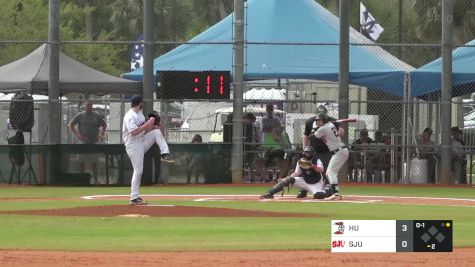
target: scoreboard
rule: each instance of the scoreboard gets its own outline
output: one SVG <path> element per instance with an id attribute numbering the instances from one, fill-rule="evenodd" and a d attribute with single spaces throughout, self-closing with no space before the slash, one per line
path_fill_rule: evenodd
<path id="1" fill-rule="evenodd" d="M 331 220 L 331 252 L 452 252 L 453 242 L 453 220 Z"/>

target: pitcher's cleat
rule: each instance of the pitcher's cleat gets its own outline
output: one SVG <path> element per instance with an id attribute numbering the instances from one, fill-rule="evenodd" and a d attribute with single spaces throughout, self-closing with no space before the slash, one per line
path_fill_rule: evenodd
<path id="1" fill-rule="evenodd" d="M 150 204 L 148 202 L 143 200 L 143 199 L 139 197 L 139 198 L 134 199 L 130 200 L 129 204 L 132 205 L 146 205 Z"/>

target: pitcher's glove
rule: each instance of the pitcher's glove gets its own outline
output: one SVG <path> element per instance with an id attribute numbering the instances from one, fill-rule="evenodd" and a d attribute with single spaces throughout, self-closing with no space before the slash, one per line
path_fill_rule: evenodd
<path id="1" fill-rule="evenodd" d="M 301 158 L 298 163 L 299 167 L 304 170 L 310 169 L 312 166 L 312 161 L 304 158 Z"/>
<path id="2" fill-rule="evenodd" d="M 159 126 L 160 124 L 161 119 L 158 113 L 149 113 L 151 114 L 147 114 L 149 115 L 147 116 L 149 120 L 152 116 L 153 117 L 155 118 L 155 126 Z"/>

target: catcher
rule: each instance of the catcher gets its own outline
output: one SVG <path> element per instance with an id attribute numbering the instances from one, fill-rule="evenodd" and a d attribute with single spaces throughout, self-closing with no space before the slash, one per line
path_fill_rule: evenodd
<path id="1" fill-rule="evenodd" d="M 329 195 L 325 187 L 324 180 L 322 175 L 324 172 L 324 168 L 321 160 L 316 157 L 314 149 L 310 146 L 306 146 L 303 151 L 304 157 L 299 160 L 293 173 L 288 177 L 283 179 L 269 190 L 268 192 L 260 196 L 261 199 L 272 199 L 275 194 L 283 190 L 285 186 L 292 185 L 309 192 L 313 195 L 315 199 L 323 199 Z"/>

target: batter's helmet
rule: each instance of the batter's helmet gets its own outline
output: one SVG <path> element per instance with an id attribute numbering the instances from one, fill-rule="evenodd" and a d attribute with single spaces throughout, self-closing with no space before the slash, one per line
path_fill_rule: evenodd
<path id="1" fill-rule="evenodd" d="M 328 122 L 329 120 L 329 118 L 327 114 L 322 112 L 322 113 L 317 114 L 317 118 L 323 120 L 324 122 Z"/>

